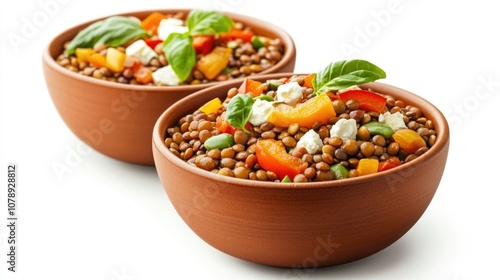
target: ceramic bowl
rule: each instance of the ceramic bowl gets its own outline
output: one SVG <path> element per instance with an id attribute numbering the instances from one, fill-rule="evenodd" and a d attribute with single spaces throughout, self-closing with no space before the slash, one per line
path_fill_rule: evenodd
<path id="1" fill-rule="evenodd" d="M 201 239 L 221 251 L 238 258 L 265 265 L 284 267 L 307 267 L 311 268 L 336 265 L 361 259 L 382 250 L 396 241 L 415 225 L 430 203 L 439 185 L 447 159 L 449 143 L 449 128 L 446 119 L 438 109 L 426 100 L 405 90 L 382 83 L 370 83 L 361 87 L 369 87 L 378 92 L 388 94 L 420 107 L 425 115 L 434 121 L 437 141 L 426 153 L 414 160 L 398 167 L 380 173 L 335 181 L 300 183 L 283 183 L 254 181 L 222 176 L 191 166 L 170 152 L 164 143 L 167 128 L 175 125 L 181 117 L 193 112 L 206 102 L 216 97 L 225 98 L 228 88 L 240 86 L 236 81 L 201 91 L 178 102 L 165 111 L 157 121 L 153 131 L 153 151 L 157 172 L 170 201 L 184 221 Z M 293 74 L 259 76 L 260 81 L 288 77 Z"/>
<path id="2" fill-rule="evenodd" d="M 42 61 L 46 84 L 53 102 L 59 114 L 71 131 L 80 139 L 99 152 L 113 158 L 132 163 L 150 165 L 154 164 L 151 148 L 151 138 L 153 126 L 158 118 L 167 108 L 180 99 L 200 90 L 214 85 L 214 83 L 197 85 L 160 87 L 156 86 L 128 85 L 100 80 L 75 73 L 57 64 L 55 58 L 62 52 L 64 43 L 72 39 L 78 32 L 99 19 L 69 28 L 52 39 L 43 53 Z M 296 52 L 294 42 L 286 31 L 276 26 L 258 19 L 232 13 L 224 13 L 229 17 L 252 28 L 256 34 L 281 39 L 284 45 L 285 52 L 279 63 L 261 72 L 262 74 L 294 71 Z M 154 11 L 150 10 L 120 14 L 126 16 L 134 16 L 142 19 Z M 183 12 L 187 15 L 190 10 L 184 9 L 158 10 L 164 13 L 172 13 Z"/>

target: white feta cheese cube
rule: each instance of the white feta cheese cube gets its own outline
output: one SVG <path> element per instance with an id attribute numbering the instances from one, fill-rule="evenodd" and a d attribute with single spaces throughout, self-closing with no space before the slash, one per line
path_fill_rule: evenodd
<path id="1" fill-rule="evenodd" d="M 176 86 L 180 84 L 181 82 L 170 65 L 157 69 L 152 75 L 155 83 L 155 84 Z"/>
<path id="2" fill-rule="evenodd" d="M 304 147 L 307 151 L 308 153 L 312 155 L 317 153 L 317 152 L 323 148 L 323 142 L 320 137 L 318 133 L 317 133 L 312 129 L 311 129 L 303 135 L 297 143 L 295 148 Z"/>
<path id="3" fill-rule="evenodd" d="M 357 131 L 356 121 L 353 119 L 339 119 L 332 127 L 330 131 L 330 137 L 340 137 L 343 141 L 350 140 L 354 140 L 356 139 Z"/>
<path id="4" fill-rule="evenodd" d="M 275 99 L 279 102 L 283 102 L 289 105 L 293 106 L 299 102 L 303 97 L 303 93 L 302 88 L 297 82 L 291 82 L 284 84 L 280 85 L 277 89 L 276 95 L 277 99 Z"/>
<path id="5" fill-rule="evenodd" d="M 389 112 L 385 112 L 384 114 L 380 114 L 379 117 L 379 122 L 381 122 L 387 125 L 393 129 L 394 130 L 396 130 L 402 128 L 407 128 L 406 124 L 404 122 L 404 116 L 399 112 L 394 113 L 392 114 Z"/>
<path id="6" fill-rule="evenodd" d="M 274 109 L 273 102 L 265 101 L 257 98 L 252 106 L 252 113 L 250 118 L 249 121 L 252 125 L 257 126 L 258 126 L 268 121 L 269 116 L 272 110 Z"/>
<path id="7" fill-rule="evenodd" d="M 183 26 L 183 21 L 179 19 L 171 18 L 167 18 L 169 19 L 163 19 L 161 20 L 157 30 L 158 36 L 161 40 L 163 40 L 167 39 L 170 34 L 175 33 L 184 33 L 188 31 L 188 28 L 185 26 Z"/>
<path id="8" fill-rule="evenodd" d="M 136 41 L 127 47 L 125 51 L 127 55 L 136 57 L 140 60 L 143 65 L 147 65 L 150 61 L 153 58 L 158 57 L 158 55 L 152 48 L 148 46 L 144 40 L 141 39 Z"/>

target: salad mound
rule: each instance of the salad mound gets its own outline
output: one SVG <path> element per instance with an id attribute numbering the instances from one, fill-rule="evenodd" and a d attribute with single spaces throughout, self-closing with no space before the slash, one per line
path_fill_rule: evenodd
<path id="1" fill-rule="evenodd" d="M 166 86 L 191 85 L 221 81 L 249 76 L 263 71 L 278 63 L 284 54 L 284 46 L 280 39 L 262 36 L 240 22 L 236 22 L 220 12 L 201 10 L 192 10 L 187 16 L 183 13 L 169 14 L 154 12 L 143 19 L 134 17 L 114 16 L 95 22 L 79 32 L 73 39 L 65 44 L 63 52 L 56 59 L 58 64 L 72 71 L 94 78 L 126 84 Z"/>
<path id="2" fill-rule="evenodd" d="M 291 77 L 261 82 L 246 78 L 239 88 L 230 89 L 225 100 L 213 99 L 194 112 L 181 118 L 175 127 L 168 127 L 165 142 L 170 151 L 193 166 L 222 175 L 251 180 L 285 182 L 303 182 L 339 180 L 386 171 L 411 161 L 423 154 L 436 143 L 436 135 L 432 120 L 428 119 L 415 104 L 408 104 L 391 96 L 358 87 L 363 84 L 385 78 L 385 71 L 365 60 L 350 60 L 332 63 L 319 72 L 307 75 L 295 75 Z"/>

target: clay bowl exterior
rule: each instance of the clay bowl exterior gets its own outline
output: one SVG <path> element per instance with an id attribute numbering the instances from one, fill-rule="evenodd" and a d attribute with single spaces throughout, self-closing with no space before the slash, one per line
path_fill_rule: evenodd
<path id="1" fill-rule="evenodd" d="M 61 33 L 52 40 L 44 51 L 42 61 L 45 80 L 53 102 L 59 114 L 66 124 L 77 137 L 99 152 L 113 158 L 132 163 L 150 165 L 154 164 L 151 148 L 151 140 L 152 130 L 157 119 L 167 108 L 180 99 L 215 84 L 163 87 L 155 86 L 127 85 L 99 80 L 72 72 L 57 64 L 55 59 L 63 50 L 63 44 L 73 38 L 78 32 L 97 20 L 94 20 L 71 28 Z M 242 22 L 246 25 L 252 27 L 257 34 L 281 39 L 285 47 L 285 54 L 280 62 L 261 73 L 276 73 L 293 71 L 295 66 L 296 52 L 294 42 L 287 32 L 278 27 L 251 17 L 230 13 L 224 13 L 234 20 Z M 141 19 L 150 14 L 153 10 L 122 14 L 126 16 L 135 16 Z M 187 15 L 190 10 L 176 9 L 160 10 L 160 12 L 171 13 L 183 12 Z"/>
<path id="2" fill-rule="evenodd" d="M 446 163 L 449 144 L 449 129 L 447 121 L 441 112 L 426 100 L 405 90 L 381 83 L 371 83 L 361 87 L 369 87 L 378 92 L 388 94 L 420 107 L 425 115 L 434 121 L 438 141 L 429 151 L 415 160 L 386 172 L 336 181 L 303 183 L 281 183 L 253 181 L 222 176 L 193 167 L 171 153 L 164 144 L 165 130 L 189 112 L 193 112 L 207 101 L 215 97 L 224 98 L 228 89 L 240 85 L 234 82 L 200 91 L 173 105 L 161 115 L 153 130 L 153 151 L 157 171 L 169 199 L 181 217 L 196 234 L 210 245 L 232 256 L 260 264 L 283 267 L 318 267 L 336 265 L 353 261 L 369 256 L 389 246 L 405 234 L 422 216 L 438 188 Z M 265 75 L 258 79 L 262 81 L 292 76 L 290 74 Z"/>

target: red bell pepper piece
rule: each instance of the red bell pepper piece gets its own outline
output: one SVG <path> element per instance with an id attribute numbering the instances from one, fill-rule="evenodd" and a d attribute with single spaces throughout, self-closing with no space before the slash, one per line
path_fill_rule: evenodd
<path id="1" fill-rule="evenodd" d="M 155 48 L 158 44 L 163 43 L 163 40 L 159 39 L 149 39 L 145 40 L 146 43 L 150 48 L 155 49 Z"/>
<path id="2" fill-rule="evenodd" d="M 288 154 L 283 143 L 272 139 L 265 139 L 257 141 L 255 150 L 258 164 L 265 170 L 274 172 L 281 180 L 287 176 L 292 179 L 298 174 L 302 174 L 307 167 L 307 163 L 296 157 Z"/>
<path id="3" fill-rule="evenodd" d="M 225 112 L 223 112 L 217 119 L 216 123 L 216 127 L 221 133 L 225 133 L 234 134 L 236 128 L 232 126 L 231 125 L 226 119 L 225 116 Z"/>
<path id="4" fill-rule="evenodd" d="M 199 35 L 197 36 L 193 36 L 193 40 L 192 44 L 194 48 L 197 53 L 206 54 L 210 53 L 212 50 L 214 46 L 214 42 L 215 40 L 213 35 Z"/>
<path id="5" fill-rule="evenodd" d="M 378 170 L 379 172 L 382 171 L 388 170 L 398 166 L 401 165 L 401 162 L 398 157 L 391 157 L 387 160 L 379 162 Z"/>
<path id="6" fill-rule="evenodd" d="M 386 104 L 387 98 L 377 93 L 371 91 L 365 90 L 348 90 L 337 95 L 339 99 L 345 102 L 351 99 L 358 101 L 360 110 L 361 109 L 373 111 L 380 113 L 382 112 Z"/>
<path id="7" fill-rule="evenodd" d="M 239 128 L 237 128 L 233 126 L 226 120 L 225 116 L 225 112 L 221 112 L 223 113 L 218 117 L 215 125 L 217 130 L 221 132 L 222 133 L 226 133 L 234 135 L 235 131 Z M 252 131 L 253 128 L 251 124 L 248 122 L 245 126 L 246 129 L 250 131 Z"/>
<path id="8" fill-rule="evenodd" d="M 246 42 L 251 42 L 252 38 L 254 35 L 254 33 L 250 31 L 245 31 L 233 28 L 228 32 L 219 34 L 219 39 L 226 42 L 232 40 L 241 39 Z"/>

